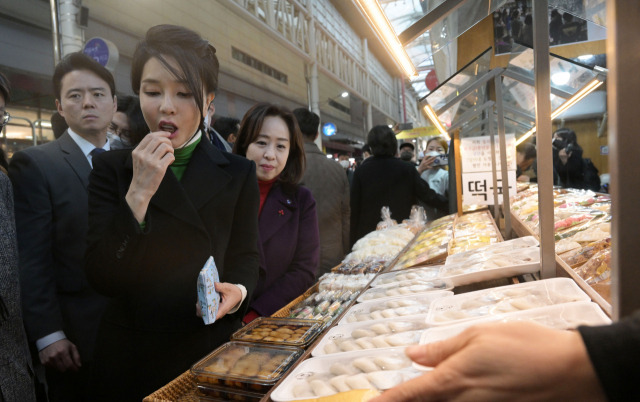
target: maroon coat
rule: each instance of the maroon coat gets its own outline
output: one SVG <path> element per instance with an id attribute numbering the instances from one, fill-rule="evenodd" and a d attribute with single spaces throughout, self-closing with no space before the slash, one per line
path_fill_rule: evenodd
<path id="1" fill-rule="evenodd" d="M 250 307 L 263 316 L 269 316 L 303 293 L 314 283 L 319 261 L 319 232 L 316 211 L 316 203 L 309 190 L 301 186 L 292 194 L 286 193 L 281 185 L 275 183 L 268 195 L 259 218 L 259 246 L 261 259 L 259 280 Z"/>

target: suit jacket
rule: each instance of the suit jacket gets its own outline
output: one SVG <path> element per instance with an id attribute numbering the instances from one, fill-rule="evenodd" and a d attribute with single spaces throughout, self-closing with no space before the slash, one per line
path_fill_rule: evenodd
<path id="1" fill-rule="evenodd" d="M 99 396 L 111 400 L 140 400 L 182 373 L 198 360 L 229 339 L 232 332 L 238 328 L 258 279 L 259 256 L 257 247 L 259 194 L 254 164 L 244 158 L 219 152 L 208 140 L 201 140 L 196 147 L 180 183 L 169 168 L 147 209 L 144 229 L 138 224 L 125 200 L 133 175 L 131 150 L 111 151 L 96 157 L 89 187 L 89 233 L 85 268 L 90 282 L 101 293 L 112 297 L 103 318 L 97 342 L 93 386 Z M 245 285 L 249 295 L 237 313 L 226 315 L 207 327 L 195 312 L 197 276 L 209 257 L 213 255 L 222 282 Z"/>
<path id="2" fill-rule="evenodd" d="M 389 206 L 392 218 L 400 222 L 405 219 L 409 218 L 411 208 L 419 199 L 429 206 L 448 213 L 448 202 L 446 198 L 433 191 L 425 181 L 421 179 L 415 166 L 394 157 L 380 156 L 371 156 L 355 172 L 351 190 L 351 241 L 352 245 L 359 239 L 376 229 L 377 224 L 381 219 L 381 207 Z"/>
<path id="3" fill-rule="evenodd" d="M 250 306 L 262 316 L 269 316 L 303 293 L 314 283 L 319 259 L 319 236 L 315 202 L 309 190 L 300 186 L 292 194 L 284 191 L 283 186 L 276 182 L 266 198 L 259 220 L 260 249 L 261 253 L 260 278 Z"/>
<path id="4" fill-rule="evenodd" d="M 302 184 L 310 190 L 316 202 L 320 237 L 320 263 L 317 276 L 321 276 L 340 263 L 349 249 L 350 203 L 349 184 L 344 169 L 336 162 L 327 158 L 325 154 L 313 143 L 305 142 L 304 146 L 307 164 Z"/>
<path id="5" fill-rule="evenodd" d="M 87 211 L 87 186 L 91 167 L 85 156 L 66 131 L 58 140 L 42 145 L 28 148 L 14 155 L 8 170 L 14 187 L 16 220 L 20 262 L 20 275 L 23 305 L 23 316 L 29 340 L 34 341 L 62 329 L 68 339 L 77 346 L 83 362 L 91 361 L 98 325 L 106 304 L 106 299 L 95 292 L 89 285 L 83 271 L 83 264 L 88 226 Z"/>
<path id="6" fill-rule="evenodd" d="M 13 206 L 13 195 L 9 179 L 4 173 L 0 173 L 0 379 L 0 399 L 11 401 L 35 401 L 33 374 L 31 366 L 31 361 L 22 319 L 18 273 L 18 251 Z"/>

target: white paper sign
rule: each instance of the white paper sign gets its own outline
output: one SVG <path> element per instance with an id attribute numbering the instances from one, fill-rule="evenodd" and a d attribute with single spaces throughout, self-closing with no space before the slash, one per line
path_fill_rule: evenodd
<path id="1" fill-rule="evenodd" d="M 463 174 L 477 172 L 491 172 L 492 170 L 491 140 L 489 136 L 481 136 L 479 137 L 462 138 L 460 142 L 460 148 L 462 164 L 462 170 Z M 507 170 L 516 170 L 515 145 L 515 134 L 505 134 L 507 155 Z M 495 143 L 496 161 L 498 172 L 501 168 L 500 160 L 500 151 L 499 140 L 496 135 Z"/>
<path id="2" fill-rule="evenodd" d="M 492 172 L 482 172 L 478 173 L 463 173 L 462 180 L 463 204 L 468 205 L 478 204 L 483 205 L 493 205 L 494 198 L 493 191 L 493 181 Z M 510 195 L 516 194 L 516 171 L 508 171 L 508 178 Z M 501 173 L 497 172 L 498 203 L 502 204 L 502 196 L 503 190 Z"/>

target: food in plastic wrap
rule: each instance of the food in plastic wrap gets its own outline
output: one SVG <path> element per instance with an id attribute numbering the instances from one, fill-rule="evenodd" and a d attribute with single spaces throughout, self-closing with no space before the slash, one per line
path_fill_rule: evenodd
<path id="1" fill-rule="evenodd" d="M 397 221 L 391 218 L 391 213 L 390 208 L 386 206 L 381 208 L 381 221 L 377 224 L 376 229 L 377 230 L 384 230 L 392 227 L 396 225 L 397 225 Z"/>
<path id="2" fill-rule="evenodd" d="M 555 243 L 555 251 L 558 255 L 574 250 L 578 250 L 582 248 L 582 246 L 576 241 L 572 240 L 572 238 L 567 238 L 569 239 L 564 239 L 560 240 Z"/>
<path id="3" fill-rule="evenodd" d="M 609 280 L 611 272 L 611 248 L 605 248 L 595 253 L 586 263 L 574 271 L 579 275 L 590 285 L 592 285 L 604 281 Z"/>
<path id="4" fill-rule="evenodd" d="M 348 290 L 355 292 L 364 288 L 374 277 L 375 273 L 348 274 L 328 273 L 319 278 L 319 291 L 332 290 Z"/>
<path id="5" fill-rule="evenodd" d="M 318 321 L 294 319 L 288 318 L 260 317 L 246 326 L 242 328 L 232 335 L 231 339 L 235 341 L 240 341 L 266 343 L 272 343 L 299 346 L 304 346 L 314 339 L 320 331 L 324 325 L 324 322 Z"/>
<path id="6" fill-rule="evenodd" d="M 586 262 L 594 255 L 598 252 L 605 249 L 610 248 L 611 244 L 611 238 L 606 238 L 606 239 L 591 243 L 584 247 L 577 253 L 571 256 L 564 260 L 567 264 L 573 268 L 578 267 Z"/>
<path id="7" fill-rule="evenodd" d="M 401 282 L 382 287 L 376 287 L 368 289 L 362 293 L 358 299 L 359 302 L 367 301 L 389 297 L 402 296 L 406 296 L 418 293 L 422 293 L 426 292 L 452 289 L 454 287 L 448 282 L 438 278 L 427 281 L 424 281 L 419 283 L 415 283 L 411 281 L 405 282 Z"/>
<path id="8" fill-rule="evenodd" d="M 296 305 L 290 310 L 289 317 L 301 319 L 313 319 L 322 321 L 327 323 L 330 322 L 344 310 L 359 293 L 348 290 L 323 290 L 323 291 L 315 293 Z"/>
<path id="9" fill-rule="evenodd" d="M 410 281 L 417 281 L 415 282 L 428 281 L 437 278 L 441 265 L 434 265 L 436 266 L 431 266 L 409 269 L 400 271 L 381 274 L 377 276 L 371 284 L 372 287 L 391 285 L 397 283 L 402 283 Z"/>

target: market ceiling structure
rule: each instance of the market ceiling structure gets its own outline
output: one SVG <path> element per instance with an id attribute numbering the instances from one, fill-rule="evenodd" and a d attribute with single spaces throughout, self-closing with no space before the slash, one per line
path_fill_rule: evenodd
<path id="1" fill-rule="evenodd" d="M 456 117 L 474 107 L 479 107 L 487 101 L 486 89 L 477 87 L 458 102 L 442 104 L 443 98 L 451 100 L 480 79 L 486 79 L 490 57 L 480 55 L 470 64 L 457 71 L 457 38 L 476 24 L 502 7 L 516 6 L 516 2 L 512 0 L 355 0 L 406 75 L 417 95 L 423 103 L 425 113 L 443 134 L 454 124 Z M 535 129 L 533 111 L 531 105 L 533 93 L 533 70 L 531 50 L 523 47 L 511 53 L 511 60 L 502 79 L 505 97 L 505 123 L 518 134 L 532 133 Z M 590 68 L 570 60 L 552 57 L 551 73 L 571 71 L 569 79 L 560 85 L 552 85 L 552 109 L 557 117 L 562 107 L 575 104 L 574 95 L 585 96 L 582 89 L 590 83 L 587 93 L 598 87 L 598 83 L 590 84 L 596 76 L 601 85 L 607 71 Z M 597 27 L 605 27 L 606 11 L 605 0 L 584 0 L 580 1 L 548 0 L 549 8 L 572 14 Z M 437 79 L 441 84 L 431 92 L 424 81 L 432 70 L 437 72 Z"/>

